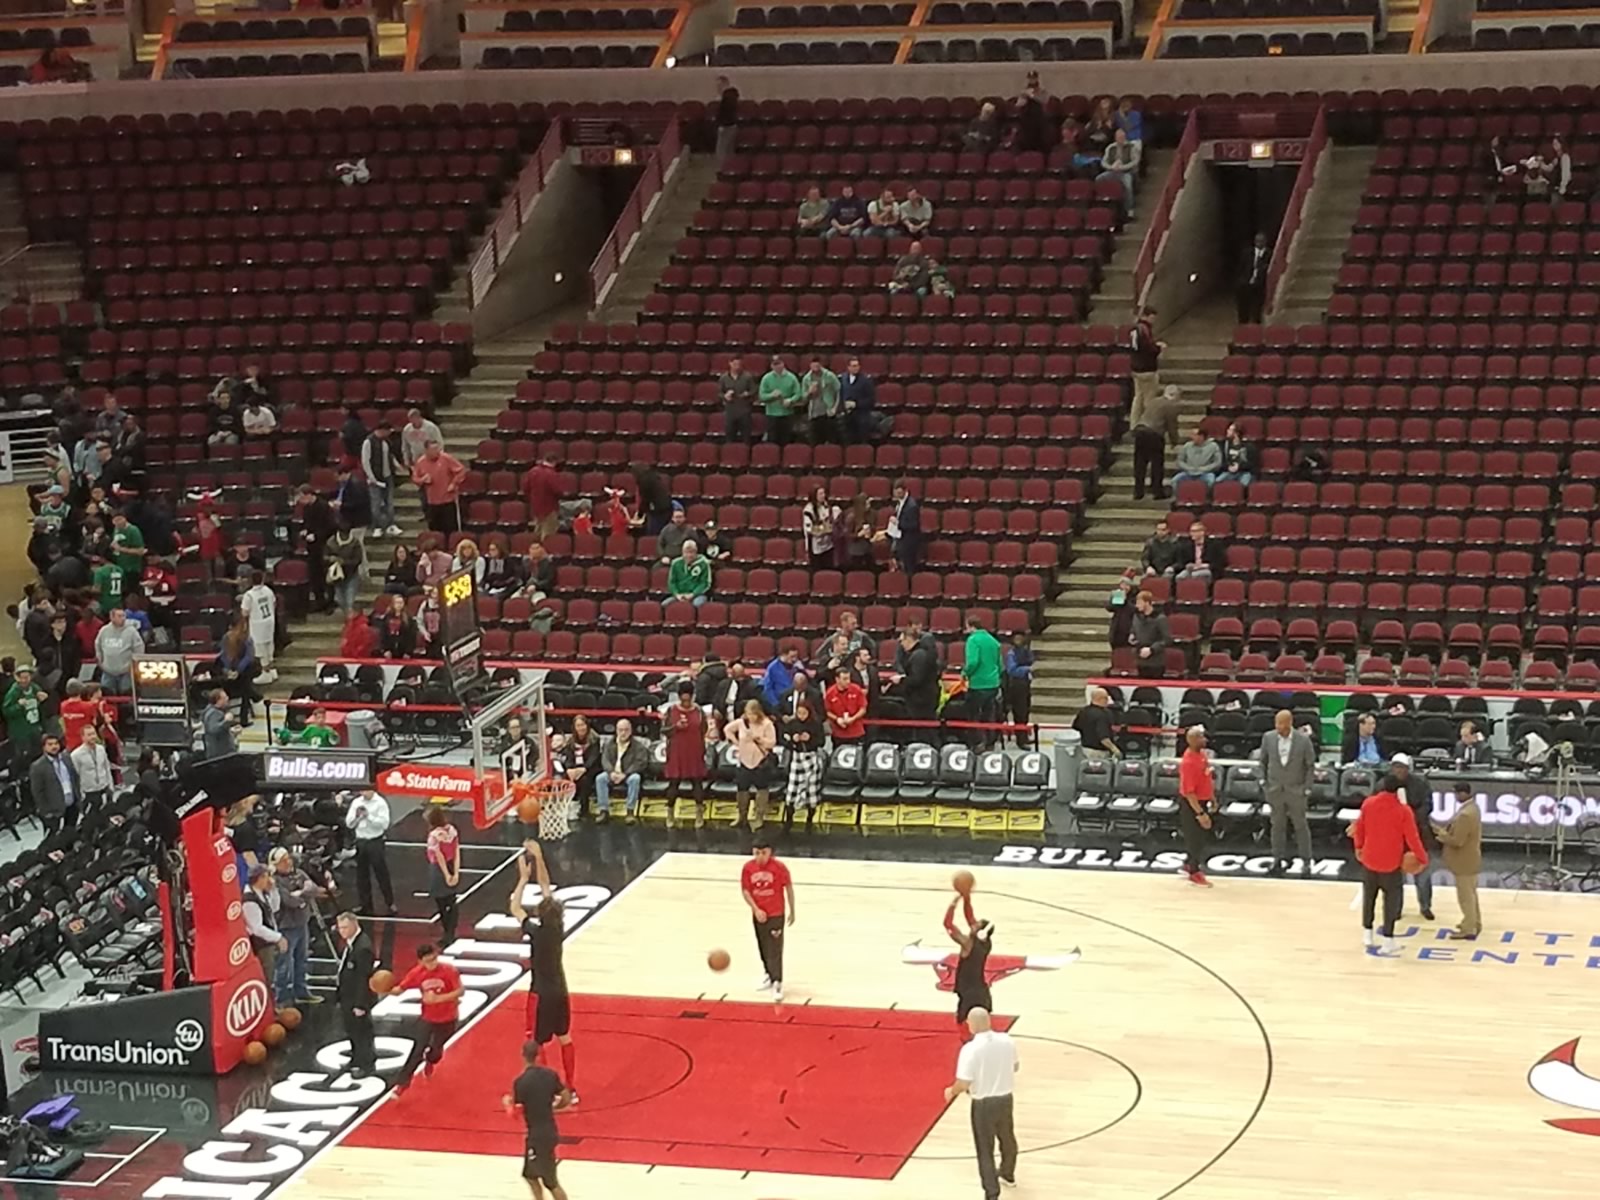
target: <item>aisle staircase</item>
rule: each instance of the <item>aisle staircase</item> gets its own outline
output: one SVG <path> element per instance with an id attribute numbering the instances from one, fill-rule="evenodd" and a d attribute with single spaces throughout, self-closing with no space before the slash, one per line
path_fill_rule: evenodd
<path id="1" fill-rule="evenodd" d="M 1332 158 L 1322 165 L 1317 187 L 1312 191 L 1299 240 L 1298 250 L 1288 275 L 1282 281 L 1274 311 L 1270 315 L 1271 323 L 1289 325 L 1321 323 L 1351 234 L 1363 192 L 1377 153 L 1376 146 L 1330 144 L 1325 153 Z"/>
<path id="2" fill-rule="evenodd" d="M 17 175 L 0 173 L 0 305 L 22 297 L 32 303 L 64 302 L 83 298 L 83 256 L 81 247 L 74 243 L 29 243 L 24 203 Z"/>

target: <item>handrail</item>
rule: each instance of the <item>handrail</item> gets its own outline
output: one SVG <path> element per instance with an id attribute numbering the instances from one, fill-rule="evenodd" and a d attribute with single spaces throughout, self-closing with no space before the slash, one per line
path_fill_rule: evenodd
<path id="1" fill-rule="evenodd" d="M 1293 240 L 1300 231 L 1304 213 L 1304 206 L 1314 184 L 1320 159 L 1328 143 L 1326 128 L 1325 108 L 1319 106 L 1277 237 L 1269 264 L 1264 311 L 1271 312 L 1276 302 L 1278 288 L 1289 266 Z"/>
<path id="2" fill-rule="evenodd" d="M 1145 61 L 1152 61 L 1160 58 L 1166 23 L 1173 18 L 1180 0 L 1161 0 L 1150 30 L 1142 57 Z"/>
<path id="3" fill-rule="evenodd" d="M 657 143 L 645 157 L 642 174 L 610 233 L 596 255 L 590 268 L 591 308 L 597 310 L 604 302 L 645 222 L 650 206 L 664 189 L 668 178 L 686 149 L 682 141 L 680 121 L 674 120 L 668 123 Z"/>
<path id="4" fill-rule="evenodd" d="M 1173 207 L 1182 188 L 1189 164 L 1200 144 L 1199 108 L 1190 111 L 1184 131 L 1178 144 L 1175 158 L 1155 207 L 1153 219 L 1140 248 L 1134 267 L 1135 309 L 1142 307 L 1148 286 L 1153 278 L 1156 258 L 1162 241 L 1170 225 Z"/>
<path id="5" fill-rule="evenodd" d="M 509 255 L 531 211 L 533 204 L 547 183 L 550 174 L 566 154 L 563 124 L 557 119 L 551 125 L 545 137 L 523 168 L 502 204 L 501 210 L 489 225 L 483 242 L 468 268 L 468 306 L 475 309 L 480 304 L 492 286 L 500 268 Z"/>
<path id="6" fill-rule="evenodd" d="M 13 264 L 17 264 L 15 285 L 6 285 L 6 295 L 0 295 L 0 304 L 10 303 L 14 298 L 30 300 L 32 293 L 29 284 L 29 270 L 26 256 L 30 250 L 34 248 L 35 243 L 25 242 L 0 258 L 0 281 L 4 280 L 4 275 Z"/>

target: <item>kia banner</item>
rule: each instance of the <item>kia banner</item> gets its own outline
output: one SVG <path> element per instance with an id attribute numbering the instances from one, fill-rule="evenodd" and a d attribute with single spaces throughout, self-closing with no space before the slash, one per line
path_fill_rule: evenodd
<path id="1" fill-rule="evenodd" d="M 373 759 L 367 754 L 321 750 L 268 748 L 260 758 L 260 779 L 265 788 L 281 790 L 337 790 L 360 789 L 373 785 Z"/>
<path id="2" fill-rule="evenodd" d="M 243 921 L 242 896 L 245 881 L 240 878 L 240 861 L 216 811 L 207 807 L 191 813 L 181 823 L 183 849 L 188 869 L 186 878 L 191 902 L 190 922 L 193 933 L 193 978 L 201 983 L 230 979 L 252 956 L 252 947 Z"/>

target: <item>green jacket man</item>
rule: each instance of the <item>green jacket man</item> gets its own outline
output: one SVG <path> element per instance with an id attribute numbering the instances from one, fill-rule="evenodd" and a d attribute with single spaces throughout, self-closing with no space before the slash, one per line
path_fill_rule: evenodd
<path id="1" fill-rule="evenodd" d="M 773 357 L 771 369 L 762 377 L 759 387 L 759 397 L 764 406 L 765 415 L 772 419 L 791 416 L 798 406 L 801 398 L 801 386 L 799 378 L 784 365 L 781 359 Z"/>
<path id="2" fill-rule="evenodd" d="M 4 716 L 7 732 L 18 760 L 30 760 L 39 754 L 43 736 L 43 718 L 41 705 L 48 695 L 34 683 L 32 666 L 24 665 L 17 668 L 15 681 L 0 703 L 0 713 Z"/>
<path id="3" fill-rule="evenodd" d="M 702 603 L 710 591 L 712 578 L 710 559 L 699 554 L 692 542 L 685 544 L 683 553 L 673 561 L 669 570 L 667 594 L 671 600 L 688 599 L 697 604 Z"/>
<path id="4" fill-rule="evenodd" d="M 837 375 L 822 365 L 820 361 L 814 360 L 810 369 L 802 380 L 803 393 L 807 402 L 807 415 L 810 420 L 831 419 L 837 414 L 840 402 L 840 383 Z"/>

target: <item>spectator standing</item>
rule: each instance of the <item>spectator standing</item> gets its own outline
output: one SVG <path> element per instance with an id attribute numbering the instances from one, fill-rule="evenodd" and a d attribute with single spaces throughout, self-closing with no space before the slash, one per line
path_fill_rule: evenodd
<path id="1" fill-rule="evenodd" d="M 802 400 L 800 380 L 785 365 L 781 356 L 775 354 L 770 361 L 770 368 L 759 384 L 759 396 L 764 408 L 767 426 L 766 435 L 767 440 L 781 447 L 786 446 L 792 438 L 794 415 Z"/>
<path id="2" fill-rule="evenodd" d="M 109 693 L 120 695 L 131 694 L 131 674 L 133 657 L 144 653 L 145 642 L 137 627 L 128 622 L 125 609 L 118 608 L 111 611 L 109 622 L 98 631 L 95 642 L 95 655 L 101 683 Z"/>
<path id="3" fill-rule="evenodd" d="M 923 534 L 920 504 L 910 493 L 907 481 L 902 478 L 896 480 L 892 490 L 893 509 L 886 528 L 881 535 L 889 540 L 894 559 L 902 572 L 909 576 L 917 570 L 921 560 Z"/>
<path id="4" fill-rule="evenodd" d="M 386 916 L 398 915 L 387 857 L 387 834 L 391 821 L 391 812 L 386 798 L 368 787 L 355 795 L 345 812 L 345 825 L 352 830 L 355 840 L 355 869 L 360 911 L 367 914 L 376 913 L 372 890 L 374 879 L 383 896 Z"/>
<path id="5" fill-rule="evenodd" d="M 363 441 L 360 450 L 360 464 L 370 498 L 371 524 L 375 536 L 399 537 L 403 532 L 396 522 L 395 504 L 398 473 L 392 438 L 392 432 L 386 419 L 380 417 L 374 430 Z"/>
<path id="6" fill-rule="evenodd" d="M 113 514 L 111 542 L 117 566 L 123 571 L 126 589 L 136 584 L 141 575 L 146 552 L 145 538 L 141 529 L 131 521 L 126 511 L 119 510 Z"/>
<path id="7" fill-rule="evenodd" d="M 1263 320 L 1271 252 L 1265 232 L 1257 232 L 1249 246 L 1242 253 L 1238 267 L 1236 305 L 1239 324 L 1259 323 Z"/>
<path id="8" fill-rule="evenodd" d="M 58 700 L 64 695 L 66 683 L 78 676 L 82 661 L 82 649 L 78 639 L 68 628 L 68 615 L 59 610 L 52 618 L 48 638 L 39 652 L 36 666 L 39 679 L 45 690 Z"/>
<path id="9" fill-rule="evenodd" d="M 249 727 L 253 718 L 253 701 L 255 697 L 255 681 L 259 673 L 259 666 L 248 631 L 248 623 L 240 613 L 220 641 L 217 662 L 226 689 L 231 699 L 238 700 L 241 727 Z"/>
<path id="10" fill-rule="evenodd" d="M 767 709 L 775 711 L 781 699 L 794 685 L 794 679 L 800 652 L 792 645 L 782 647 L 766 667 L 762 681 L 762 693 Z"/>
<path id="11" fill-rule="evenodd" d="M 338 526 L 333 510 L 326 499 L 314 491 L 308 482 L 299 487 L 296 500 L 296 508 L 303 535 L 306 554 L 309 586 L 313 605 L 319 611 L 330 611 L 333 606 L 332 590 L 327 553 L 327 546 Z"/>
<path id="12" fill-rule="evenodd" d="M 820 356 L 813 356 L 807 373 L 802 382 L 802 394 L 805 402 L 809 429 L 809 439 L 812 445 L 841 442 L 838 420 L 840 409 L 840 384 L 838 376 L 824 365 Z"/>
<path id="13" fill-rule="evenodd" d="M 308 976 L 310 922 L 313 908 L 320 890 L 296 864 L 289 850 L 281 846 L 270 851 L 269 861 L 274 873 L 274 882 L 279 898 L 278 929 L 287 944 L 281 951 L 274 982 L 277 1003 L 280 1007 L 294 1005 L 302 1007 L 321 1003 L 321 999 L 310 992 Z"/>
<path id="14" fill-rule="evenodd" d="M 277 927 L 277 899 L 272 870 L 268 865 L 258 863 L 250 867 L 242 908 L 244 923 L 265 978 L 271 987 L 276 983 L 278 957 L 288 949 L 288 943 Z"/>
<path id="15" fill-rule="evenodd" d="M 608 818 L 612 788 L 625 789 L 625 819 L 627 824 L 634 824 L 644 776 L 651 760 L 648 742 L 635 737 L 632 722 L 626 718 L 618 719 L 614 736 L 606 741 L 601 752 L 600 769 L 595 778 L 597 820 L 603 822 Z"/>
<path id="16" fill-rule="evenodd" d="M 1073 729 L 1080 735 L 1082 752 L 1085 758 L 1090 760 L 1122 757 L 1122 751 L 1115 739 L 1114 719 L 1110 706 L 1110 694 L 1105 688 L 1095 687 L 1089 692 L 1089 703 L 1074 716 Z"/>
<path id="17" fill-rule="evenodd" d="M 1142 589 L 1136 596 L 1134 615 L 1130 631 L 1130 643 L 1134 648 L 1139 676 L 1143 678 L 1161 678 L 1165 673 L 1165 652 L 1170 641 L 1169 623 L 1165 614 L 1155 610 L 1153 594 Z"/>
<path id="18" fill-rule="evenodd" d="M 789 821 L 798 812 L 805 811 L 806 827 L 810 828 L 819 802 L 824 763 L 822 751 L 824 732 L 823 708 L 809 696 L 801 696 L 793 714 L 784 718 L 782 732 L 784 743 L 789 750 L 786 798 L 789 808 Z"/>
<path id="19" fill-rule="evenodd" d="M 341 463 L 337 471 L 337 486 L 330 506 L 343 524 L 347 525 L 363 549 L 363 560 L 365 556 L 365 540 L 373 519 L 373 506 L 371 493 L 367 485 L 364 473 L 347 461 Z"/>
<path id="20" fill-rule="evenodd" d="M 328 577 L 334 589 L 336 604 L 343 618 L 347 619 L 355 610 L 356 601 L 362 585 L 365 566 L 365 553 L 364 546 L 346 520 L 341 516 L 336 532 L 328 544 Z"/>
<path id="21" fill-rule="evenodd" d="M 459 492 L 467 470 L 459 460 L 444 452 L 442 444 L 435 440 L 428 443 L 422 456 L 412 467 L 412 480 L 422 489 L 430 529 L 443 534 L 453 533 L 460 527 Z"/>
<path id="22" fill-rule="evenodd" d="M 87 725 L 81 732 L 81 741 L 77 748 L 71 750 L 69 754 L 80 784 L 83 811 L 92 812 L 101 808 L 111 795 L 115 785 L 112 764 L 96 728 Z"/>
<path id="23" fill-rule="evenodd" d="M 1301 872 L 1309 878 L 1312 867 L 1312 842 L 1307 813 L 1317 754 L 1309 736 L 1293 728 L 1293 713 L 1287 709 L 1275 713 L 1273 730 L 1264 734 L 1258 752 L 1265 798 L 1270 808 L 1270 832 L 1273 857 L 1272 875 L 1282 877 L 1287 869 L 1286 848 L 1288 823 L 1293 824 L 1301 860 Z"/>
<path id="24" fill-rule="evenodd" d="M 426 417 L 419 408 L 413 408 L 408 411 L 406 424 L 402 427 L 400 436 L 402 464 L 408 475 L 424 456 L 429 442 L 437 443 L 442 447 L 445 443 L 438 425 Z"/>
<path id="25" fill-rule="evenodd" d="M 430 806 L 425 819 L 428 829 L 425 851 L 429 874 L 428 892 L 434 902 L 441 924 L 441 941 L 446 950 L 455 941 L 458 923 L 457 894 L 460 882 L 461 854 L 459 835 L 444 809 Z"/>
<path id="26" fill-rule="evenodd" d="M 746 701 L 742 715 L 729 722 L 724 730 L 724 737 L 734 748 L 736 761 L 735 776 L 737 815 L 735 825 L 740 828 L 747 824 L 752 831 L 759 831 L 765 822 L 770 802 L 770 790 L 774 773 L 773 752 L 777 743 L 777 726 L 766 714 L 759 700 Z M 749 815 L 752 794 L 755 804 L 753 819 Z"/>
<path id="27" fill-rule="evenodd" d="M 717 387 L 723 402 L 724 432 L 728 441 L 749 444 L 753 441 L 753 410 L 757 397 L 757 384 L 753 375 L 744 369 L 741 356 L 733 355 L 718 379 Z"/>
<path id="28" fill-rule="evenodd" d="M 719 164 L 735 151 L 737 142 L 740 93 L 732 84 L 727 76 L 718 76 L 716 82 L 718 100 L 715 112 L 715 124 L 716 136 L 715 151 Z"/>
<path id="29" fill-rule="evenodd" d="M 691 539 L 684 541 L 679 558 L 674 560 L 669 570 L 668 587 L 668 601 L 686 601 L 698 608 L 707 601 L 712 581 L 711 561 L 699 554 L 697 543 Z"/>
<path id="30" fill-rule="evenodd" d="M 1004 653 L 1004 699 L 1010 722 L 1019 727 L 1029 726 L 1031 717 L 1031 692 L 1035 659 L 1030 636 L 1026 630 L 1018 630 L 1013 633 Z M 1015 734 L 1019 749 L 1029 749 L 1030 735 L 1025 728 L 1019 728 Z"/>
<path id="31" fill-rule="evenodd" d="M 1135 500 L 1143 500 L 1147 489 L 1158 499 L 1166 499 L 1168 494 L 1165 484 L 1165 462 L 1166 446 L 1179 446 L 1178 419 L 1182 393 L 1176 384 L 1155 390 L 1154 395 L 1141 405 L 1136 397 L 1132 431 L 1134 446 L 1133 464 Z"/>
<path id="32" fill-rule="evenodd" d="M 76 767 L 65 751 L 60 737 L 51 732 L 42 738 L 42 753 L 31 764 L 29 781 L 35 814 L 39 817 L 43 830 L 43 836 L 46 841 L 65 827 L 77 825 L 81 787 Z"/>
<path id="33" fill-rule="evenodd" d="M 534 463 L 522 480 L 522 491 L 528 507 L 533 535 L 536 541 L 543 542 L 558 531 L 561 501 L 567 494 L 567 490 L 552 460 L 540 459 Z"/>
<path id="34" fill-rule="evenodd" d="M 841 516 L 839 507 L 830 503 L 824 486 L 819 484 L 802 511 L 802 529 L 812 571 L 831 569 L 835 564 L 835 531 Z"/>
<path id="35" fill-rule="evenodd" d="M 1454 940 L 1476 940 L 1483 928 L 1478 898 L 1478 878 L 1482 868 L 1482 852 L 1481 841 L 1482 817 L 1471 782 L 1461 781 L 1454 786 L 1458 806 L 1455 816 L 1442 826 L 1436 824 L 1431 827 L 1441 846 L 1445 866 L 1453 874 L 1461 919 L 1460 924 L 1447 935 Z"/>
<path id="36" fill-rule="evenodd" d="M 1431 856 L 1441 849 L 1432 827 L 1433 789 L 1431 782 L 1415 768 L 1410 757 L 1404 754 L 1395 754 L 1390 764 L 1390 772 L 1397 784 L 1397 794 L 1412 811 L 1419 838 Z M 1431 870 L 1425 867 L 1413 876 L 1421 916 L 1428 922 L 1435 919 L 1432 907 L 1433 885 Z"/>
<path id="37" fill-rule="evenodd" d="M 900 647 L 906 657 L 901 683 L 901 692 L 910 720 L 933 721 L 937 715 L 940 690 L 939 666 L 935 652 L 923 642 L 912 628 L 908 627 L 900 633 Z"/>
<path id="38" fill-rule="evenodd" d="M 685 679 L 677 686 L 677 700 L 662 710 L 662 729 L 666 744 L 664 776 L 668 784 L 668 826 L 674 825 L 674 808 L 686 785 L 693 798 L 695 806 L 695 829 L 704 828 L 707 778 L 706 749 L 714 734 L 706 714 L 695 702 L 695 686 Z"/>
<path id="39" fill-rule="evenodd" d="M 984 627 L 979 617 L 969 613 L 965 622 L 967 632 L 962 673 L 968 684 L 969 711 L 974 722 L 997 723 L 1001 720 L 1000 693 L 1003 677 L 1002 651 L 999 641 Z M 987 750 L 993 747 L 999 738 L 997 730 L 989 728 L 978 731 L 974 742 Z"/>
<path id="40" fill-rule="evenodd" d="M 852 355 L 847 364 L 845 374 L 840 377 L 840 395 L 846 440 L 852 443 L 870 440 L 877 427 L 875 379 L 863 372 L 859 357 Z"/>
<path id="41" fill-rule="evenodd" d="M 257 571 L 252 574 L 251 586 L 242 594 L 240 606 L 247 620 L 250 639 L 254 646 L 257 661 L 260 667 L 259 681 L 265 683 L 276 681 L 277 674 L 273 667 L 275 659 L 277 608 L 277 600 L 274 590 L 267 584 L 264 572 Z"/>
<path id="42" fill-rule="evenodd" d="M 204 757 L 209 760 L 234 753 L 237 749 L 236 716 L 228 710 L 228 693 L 220 687 L 210 693 L 210 701 L 201 718 Z"/>
<path id="43" fill-rule="evenodd" d="M 1224 463 L 1221 447 L 1200 427 L 1196 427 L 1189 440 L 1179 448 L 1176 459 L 1177 470 L 1171 482 L 1174 488 L 1186 481 L 1196 480 L 1206 485 L 1208 489 L 1214 482 Z"/>
<path id="44" fill-rule="evenodd" d="M 824 695 L 824 709 L 829 731 L 836 744 L 858 742 L 865 738 L 868 701 L 866 690 L 856 679 L 850 667 L 844 666 L 836 671 Z"/>

